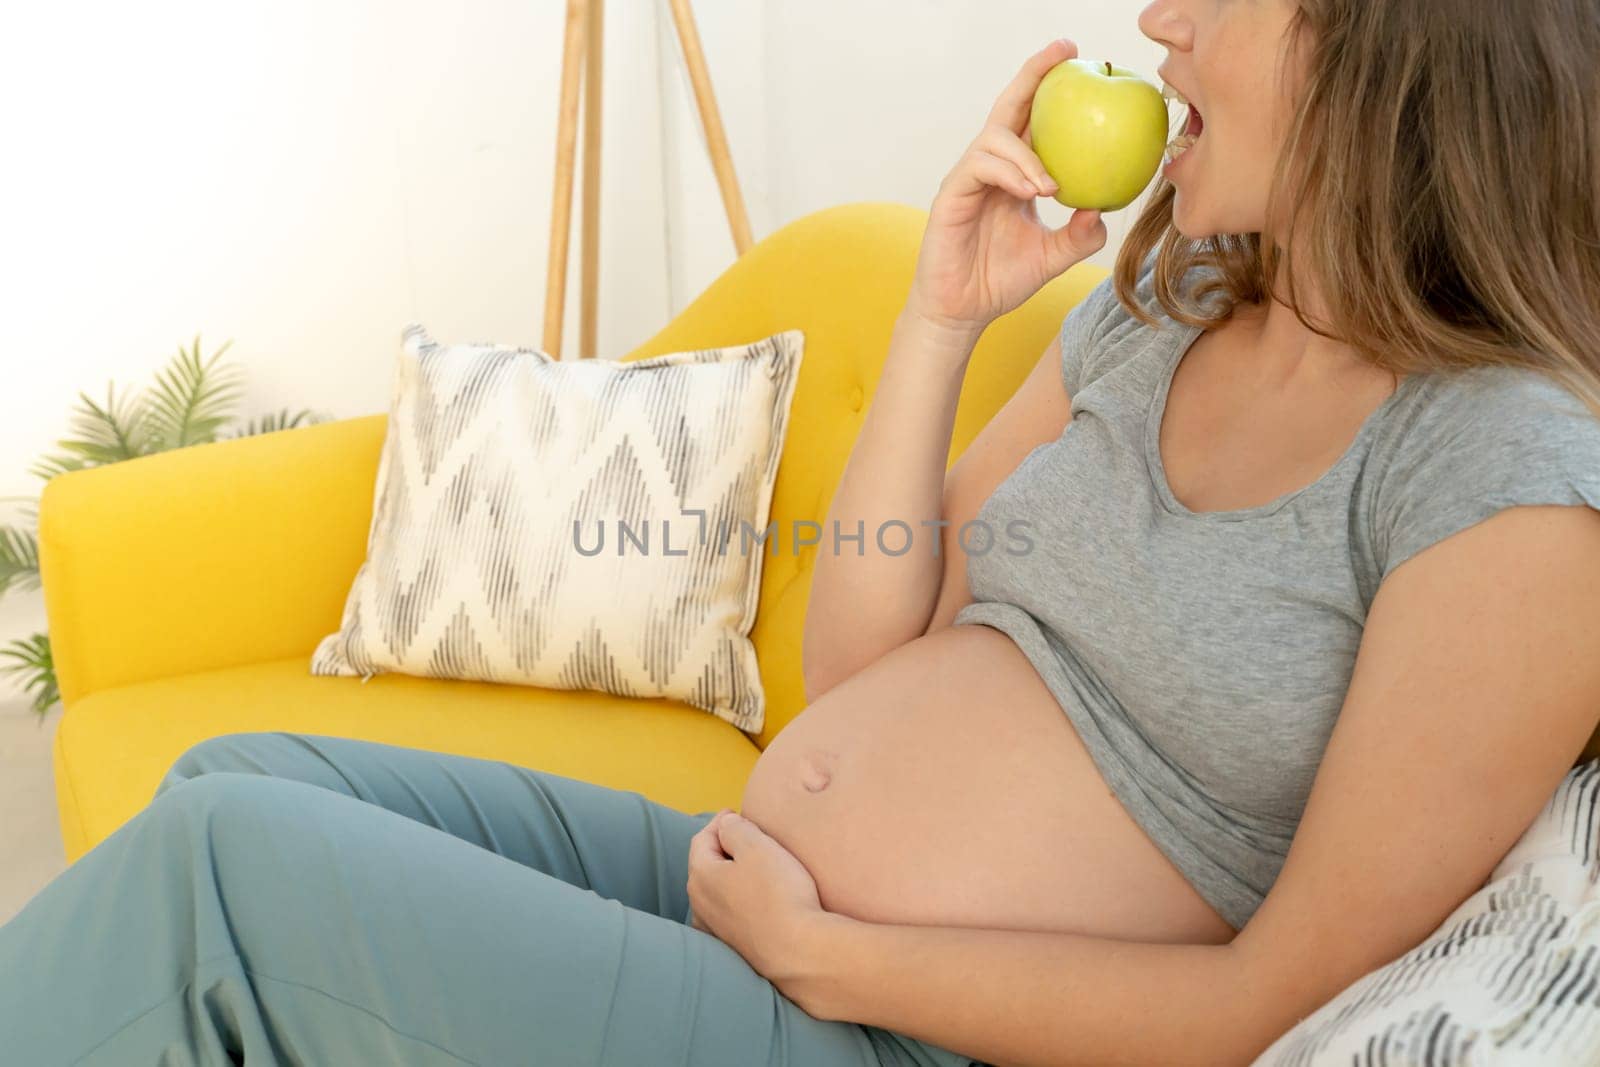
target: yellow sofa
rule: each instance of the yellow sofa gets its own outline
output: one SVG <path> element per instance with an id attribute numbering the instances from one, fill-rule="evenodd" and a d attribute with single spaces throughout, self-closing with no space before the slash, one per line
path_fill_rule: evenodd
<path id="1" fill-rule="evenodd" d="M 318 640 L 337 629 L 345 597 L 364 555 L 386 414 L 199 446 L 59 476 L 48 482 L 40 503 L 40 563 L 54 659 L 65 709 L 55 742 L 54 769 L 66 856 L 73 861 L 143 808 L 170 763 L 198 740 L 235 731 L 286 730 L 354 737 L 508 761 L 627 789 L 691 813 L 736 805 L 758 753 L 804 706 L 799 643 L 816 546 L 767 557 L 753 634 L 768 702 L 763 732 L 752 736 L 702 711 L 673 701 L 385 674 L 367 679 L 311 676 L 308 662 Z M 821 523 L 879 376 L 892 327 L 909 289 L 927 212 L 891 202 L 831 207 L 795 221 L 755 245 L 666 327 L 624 359 L 745 342 L 791 328 L 804 330 L 806 346 L 770 516 L 782 531 L 803 518 Z M 1068 272 L 987 330 L 973 358 L 957 412 L 950 463 L 1020 384 L 1071 309 L 1107 272 L 1085 263 Z"/>

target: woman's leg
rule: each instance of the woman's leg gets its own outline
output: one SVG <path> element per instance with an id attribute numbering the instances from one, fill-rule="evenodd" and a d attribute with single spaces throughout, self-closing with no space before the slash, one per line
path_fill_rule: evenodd
<path id="1" fill-rule="evenodd" d="M 688 840 L 715 814 L 710 811 L 689 815 L 638 794 L 502 762 L 336 737 L 278 732 L 222 735 L 197 744 L 176 761 L 156 793 L 200 774 L 215 772 L 257 773 L 316 784 L 389 809 L 628 906 L 687 923 L 690 916 L 686 889 Z M 872 1042 L 893 1047 L 880 1055 L 882 1062 L 925 1067 L 967 1067 L 975 1061 L 943 1048 L 880 1028 L 866 1027 Z"/>
<path id="2" fill-rule="evenodd" d="M 656 1065 L 861 1065 L 906 1062 L 904 1048 L 873 1028 L 814 1019 L 782 995 L 722 941 L 669 918 L 622 904 L 380 806 L 310 784 L 258 774 L 215 772 L 165 785 L 148 807 L 58 877 L 0 931 L 0 1034 L 10 1060 L 32 1064 L 419 1064 Z M 656 879 L 582 868 L 580 876 L 661 903 Z M 673 852 L 635 864 L 664 870 L 683 861 Z M 500 833 L 503 812 L 483 810 L 483 833 Z M 583 791 L 571 790 L 551 803 L 557 817 L 577 814 L 561 806 Z M 429 796 L 417 808 L 438 811 L 445 800 Z M 603 848 L 598 828 L 582 839 Z"/>
<path id="3" fill-rule="evenodd" d="M 196 745 L 173 766 L 149 809 L 73 866 L 0 933 L 0 1045 L 38 1052 L 28 1062 L 73 1062 L 98 1032 L 109 1035 L 82 1062 L 223 1063 L 277 1057 L 309 1040 L 312 1062 L 706 1063 L 823 1062 L 965 1067 L 965 1057 L 878 1028 L 814 1021 L 714 937 L 670 922 L 686 911 L 687 841 L 712 814 L 687 815 L 634 794 L 503 763 L 339 738 L 260 733 L 230 735 Z M 456 1014 L 482 1013 L 484 997 L 515 1000 L 506 1013 L 517 1057 L 474 1061 L 421 1033 L 423 1025 L 493 1044 L 492 1028 Z M 438 829 L 453 837 L 508 857 L 535 892 L 510 891 L 523 911 L 503 913 L 495 906 L 506 861 L 469 847 L 470 864 L 434 861 Z M 585 1020 L 561 1006 L 576 998 L 593 1011 L 610 1001 L 599 1049 L 571 1039 Z M 279 812 L 274 784 L 249 785 L 239 772 L 347 794 L 334 805 L 316 789 Z M 309 982 L 266 973 L 278 958 L 303 967 Z M 481 943 L 455 936 L 465 907 L 470 931 L 489 930 Z M 576 894 L 582 901 L 572 925 L 560 902 Z M 375 815 L 386 829 L 369 841 L 361 826 Z M 383 1010 L 418 1020 L 416 1028 L 393 1024 Z M 129 1002 L 150 1004 L 131 1022 Z M 271 832 L 237 827 L 242 818 Z"/>
<path id="4" fill-rule="evenodd" d="M 309 783 L 366 801 L 623 904 L 667 918 L 686 922 L 689 905 L 686 890 L 688 841 L 715 813 L 687 814 L 634 793 L 508 763 L 354 739 L 280 732 L 253 732 L 217 736 L 193 746 L 176 761 L 156 790 L 157 796 L 180 783 L 209 773 L 242 772 Z"/>

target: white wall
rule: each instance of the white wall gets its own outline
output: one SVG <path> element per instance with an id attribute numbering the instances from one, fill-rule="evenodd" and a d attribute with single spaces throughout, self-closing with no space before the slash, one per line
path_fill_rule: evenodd
<path id="1" fill-rule="evenodd" d="M 39 492 L 27 468 L 64 433 L 79 390 L 103 401 L 108 380 L 135 390 L 198 332 L 207 353 L 227 337 L 249 383 L 241 414 L 310 406 L 339 418 L 384 411 L 399 327 L 419 319 L 441 338 L 539 344 L 546 269 L 563 21 L 563 0 L 148 0 L 136 5 L 101 1 L 17 6 L 0 47 L 0 130 L 7 162 L 0 174 L 0 280 L 8 329 L 0 360 L 0 496 Z M 1024 58 L 1055 36 L 1072 36 L 1083 55 L 1111 57 L 1152 74 L 1165 51 L 1139 34 L 1134 0 L 988 0 L 695 0 L 696 16 L 756 240 L 810 211 L 850 200 L 892 200 L 924 206 Z M 733 261 L 734 250 L 665 0 L 607 0 L 599 352 L 620 355 L 650 336 Z M 44 626 L 38 593 L 0 597 L 0 644 Z M 564 351 L 575 354 L 578 324 L 578 231 L 573 225 Z M 1095 260 L 1109 265 L 1126 220 L 1110 216 L 1111 242 Z M 1067 210 L 1041 199 L 1041 217 L 1058 226 Z"/>

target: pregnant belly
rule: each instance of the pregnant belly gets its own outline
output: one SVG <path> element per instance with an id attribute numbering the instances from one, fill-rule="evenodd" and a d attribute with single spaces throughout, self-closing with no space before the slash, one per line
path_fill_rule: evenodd
<path id="1" fill-rule="evenodd" d="M 1066 931 L 1133 940 L 1214 943 L 1229 941 L 1234 931 L 1195 891 L 1110 792 L 1066 715 L 1015 643 L 1000 631 L 980 624 L 938 630 L 894 650 L 820 696 L 776 736 L 759 758 L 746 783 L 740 811 L 796 855 L 815 878 L 824 908 L 867 921 Z"/>

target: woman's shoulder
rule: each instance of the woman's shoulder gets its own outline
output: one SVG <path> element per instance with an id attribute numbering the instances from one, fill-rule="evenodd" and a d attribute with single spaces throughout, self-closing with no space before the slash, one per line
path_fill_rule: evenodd
<path id="1" fill-rule="evenodd" d="M 1524 504 L 1586 504 L 1600 509 L 1600 420 L 1577 395 L 1545 372 L 1522 366 L 1487 365 L 1430 372 L 1402 384 L 1412 386 L 1375 443 L 1371 479 L 1373 536 L 1383 575 L 1423 548 L 1506 507 Z"/>
<path id="2" fill-rule="evenodd" d="M 1153 327 L 1134 316 L 1117 295 L 1114 275 L 1108 274 L 1068 312 L 1061 329 L 1063 380 L 1069 394 L 1074 395 L 1135 352 L 1144 351 L 1154 340 L 1177 345 L 1188 334 L 1187 328 L 1172 318 L 1154 297 L 1155 264 L 1159 248 L 1153 248 L 1140 263 L 1130 299 L 1155 318 L 1158 325 Z"/>
<path id="3" fill-rule="evenodd" d="M 1416 375 L 1406 403 L 1400 405 L 1388 428 L 1389 446 L 1395 457 L 1418 456 L 1452 446 L 1496 450 L 1562 442 L 1586 447 L 1600 439 L 1600 420 L 1577 395 L 1550 374 L 1531 367 L 1502 364 L 1487 364 L 1473 367 L 1443 369 Z"/>

